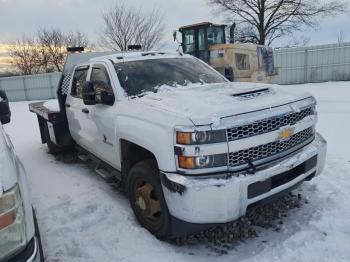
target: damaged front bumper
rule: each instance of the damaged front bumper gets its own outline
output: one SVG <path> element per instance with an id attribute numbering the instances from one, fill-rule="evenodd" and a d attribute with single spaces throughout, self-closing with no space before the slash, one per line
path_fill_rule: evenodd
<path id="1" fill-rule="evenodd" d="M 317 134 L 313 142 L 296 152 L 284 158 L 259 168 L 258 168 L 254 174 L 242 173 L 238 174 L 232 173 L 223 174 L 218 177 L 193 177 L 170 173 L 161 173 L 161 179 L 165 199 L 171 216 L 176 223 L 182 222 L 190 225 L 195 224 L 207 224 L 211 225 L 222 224 L 235 220 L 246 213 L 248 207 L 264 201 L 289 191 L 293 189 L 304 181 L 309 180 L 315 176 L 319 175 L 324 168 L 327 146 L 326 142 L 320 134 Z"/>

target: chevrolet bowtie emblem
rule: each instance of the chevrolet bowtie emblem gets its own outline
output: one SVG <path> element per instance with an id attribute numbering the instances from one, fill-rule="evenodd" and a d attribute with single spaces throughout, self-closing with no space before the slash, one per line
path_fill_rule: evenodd
<path id="1" fill-rule="evenodd" d="M 285 127 L 287 128 L 282 128 L 279 133 L 278 136 L 278 140 L 283 141 L 289 140 L 294 133 L 294 129 L 290 127 Z"/>

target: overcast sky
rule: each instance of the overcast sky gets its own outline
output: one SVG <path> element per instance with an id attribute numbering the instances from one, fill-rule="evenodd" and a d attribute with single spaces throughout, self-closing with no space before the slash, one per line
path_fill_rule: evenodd
<path id="1" fill-rule="evenodd" d="M 62 29 L 64 31 L 72 31 L 79 30 L 86 33 L 91 38 L 95 40 L 102 25 L 101 16 L 102 11 L 112 6 L 116 0 L 0 0 L 0 42 L 5 42 L 12 41 L 24 34 L 33 34 L 39 27 L 53 27 Z M 203 21 L 222 22 L 224 17 L 214 16 L 204 0 L 129 0 L 124 3 L 137 6 L 140 6 L 146 10 L 150 10 L 156 8 L 164 13 L 165 21 L 167 28 L 167 35 L 165 40 L 169 43 L 172 41 L 172 31 L 182 25 Z M 345 41 L 350 41 L 350 14 L 348 13 L 343 15 L 324 20 L 317 32 L 309 31 L 299 35 L 299 37 L 306 36 L 311 38 L 310 44 L 315 44 L 332 43 L 336 42 L 339 32 L 343 32 Z M 289 41 L 285 39 L 274 45 L 285 45 Z M 346 0 L 350 5 L 350 0 Z"/>

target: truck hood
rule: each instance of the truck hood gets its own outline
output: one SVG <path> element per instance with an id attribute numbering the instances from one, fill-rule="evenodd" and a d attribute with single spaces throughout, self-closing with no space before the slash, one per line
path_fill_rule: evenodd
<path id="1" fill-rule="evenodd" d="M 222 118 L 240 114 L 264 109 L 274 107 L 285 104 L 304 99 L 312 95 L 298 90 L 288 91 L 281 86 L 253 83 L 236 83 L 194 85 L 183 87 L 163 87 L 159 89 L 157 93 L 150 93 L 139 99 L 138 102 L 175 114 L 180 114 L 190 119 L 194 125 L 208 125 L 217 123 Z"/>
<path id="2" fill-rule="evenodd" d="M 16 184 L 17 180 L 16 169 L 14 155 L 11 142 L 0 124 L 0 179 L 0 196 L 2 195 L 4 191 L 6 191 L 11 188 Z"/>

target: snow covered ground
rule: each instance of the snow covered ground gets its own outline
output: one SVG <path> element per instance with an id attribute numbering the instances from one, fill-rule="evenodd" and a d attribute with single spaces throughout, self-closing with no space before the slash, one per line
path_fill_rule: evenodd
<path id="1" fill-rule="evenodd" d="M 12 115 L 12 122 L 4 127 L 13 141 L 17 153 L 22 160 L 32 183 L 33 202 L 36 208 L 43 240 L 44 251 L 47 261 L 211 261 L 350 261 L 350 88 L 350 82 L 328 82 L 330 83 L 284 86 L 284 88 L 299 88 L 310 91 L 318 100 L 319 123 L 318 129 L 328 141 L 328 157 L 324 174 L 311 181 L 302 185 L 302 195 L 310 202 L 297 209 L 290 210 L 279 232 L 269 229 L 261 229 L 259 236 L 241 243 L 224 255 L 219 255 L 202 245 L 191 245 L 179 246 L 159 241 L 137 224 L 127 200 L 119 191 L 114 189 L 84 164 L 59 161 L 47 153 L 46 146 L 41 145 L 36 116 L 28 111 L 28 102 L 11 103 Z"/>

